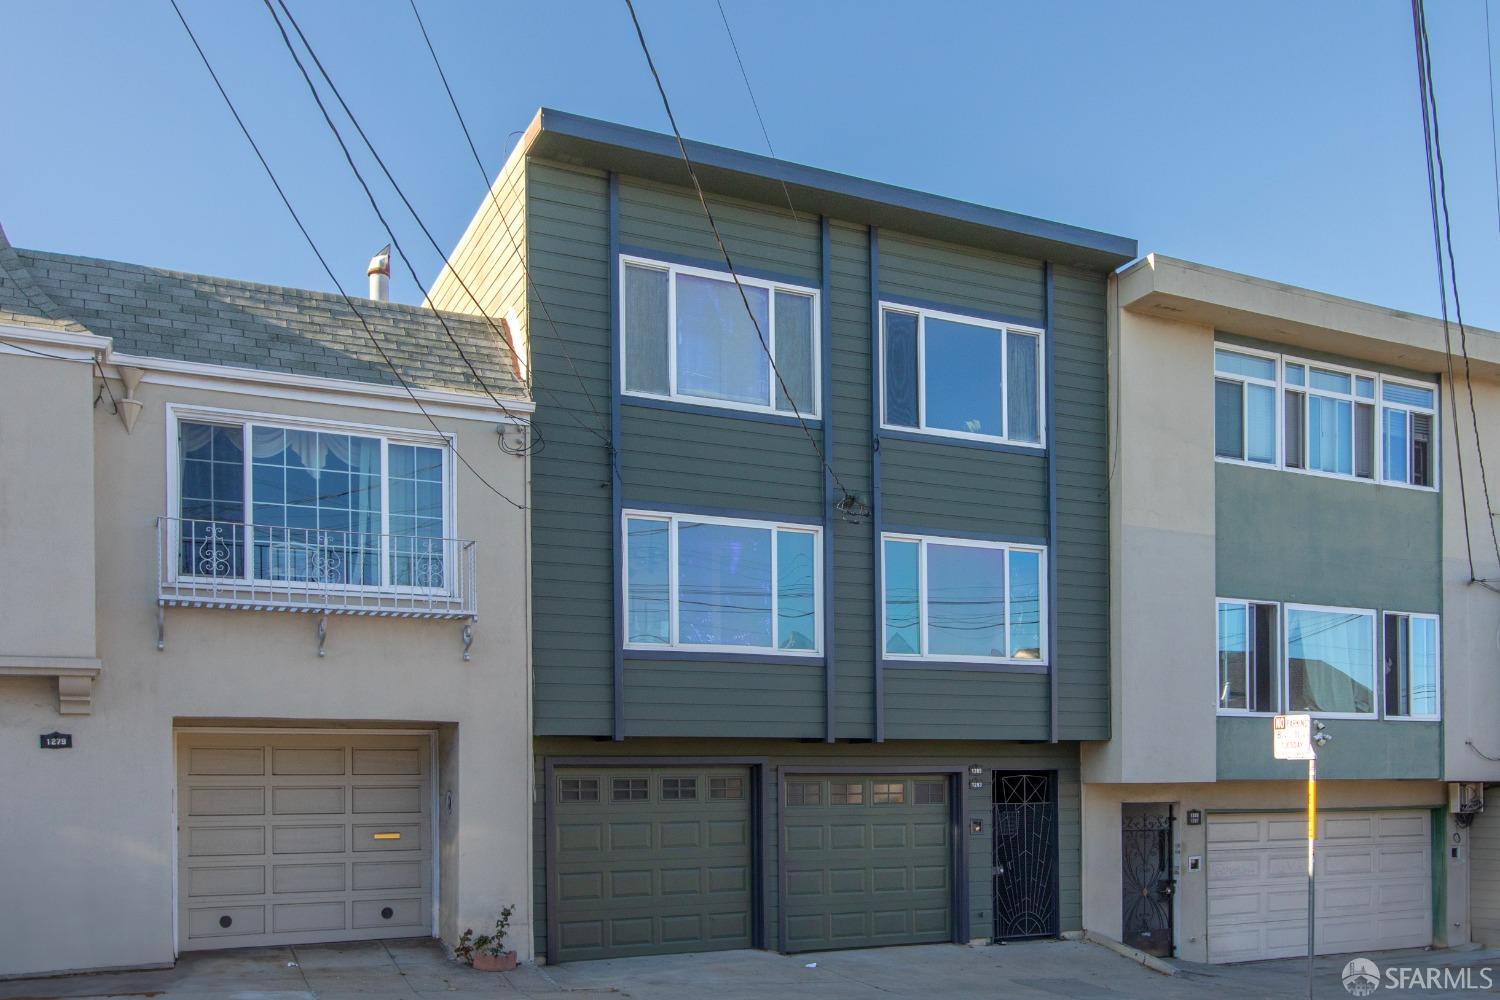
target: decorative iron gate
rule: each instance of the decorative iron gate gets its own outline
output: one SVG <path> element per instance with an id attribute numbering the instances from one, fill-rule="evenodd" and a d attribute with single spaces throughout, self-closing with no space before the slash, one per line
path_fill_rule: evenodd
<path id="1" fill-rule="evenodd" d="M 993 886 L 996 941 L 1059 935 L 1059 901 L 1056 775 L 1050 772 L 994 772 L 993 777 Z"/>
<path id="2" fill-rule="evenodd" d="M 1152 955 L 1166 957 L 1171 956 L 1173 944 L 1173 897 L 1175 886 L 1173 875 L 1173 813 L 1171 804 L 1126 804 L 1122 805 L 1122 933 L 1123 943 Z"/>

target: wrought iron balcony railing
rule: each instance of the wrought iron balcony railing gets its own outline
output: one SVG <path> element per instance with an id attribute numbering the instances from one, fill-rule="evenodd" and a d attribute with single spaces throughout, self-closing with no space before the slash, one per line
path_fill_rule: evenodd
<path id="1" fill-rule="evenodd" d="M 477 615 L 475 542 L 463 539 L 290 527 L 159 517 L 157 521 L 158 597 L 159 605 L 451 619 L 472 618 Z"/>

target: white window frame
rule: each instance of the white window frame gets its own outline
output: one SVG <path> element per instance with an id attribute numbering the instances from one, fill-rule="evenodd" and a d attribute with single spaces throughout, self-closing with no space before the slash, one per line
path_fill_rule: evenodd
<path id="1" fill-rule="evenodd" d="M 761 330 L 769 356 L 766 361 L 770 397 L 764 405 L 681 393 L 677 390 L 677 279 L 680 274 L 733 283 L 736 276 L 727 272 L 620 253 L 617 260 L 619 297 L 618 310 L 620 346 L 619 390 L 623 396 L 669 401 L 705 407 L 779 416 L 794 419 L 799 411 L 804 418 L 821 419 L 821 292 L 818 288 L 740 275 L 740 285 L 768 290 L 767 328 Z M 664 395 L 628 388 L 627 315 L 625 295 L 627 267 L 636 267 L 668 273 L 667 358 L 669 391 Z M 795 410 L 776 408 L 776 401 L 779 384 L 775 365 L 772 361 L 776 356 L 776 291 L 812 297 L 811 356 L 812 406 Z"/>
<path id="2" fill-rule="evenodd" d="M 1217 686 L 1218 668 L 1218 609 L 1224 605 L 1235 605 L 1245 610 L 1247 625 L 1247 693 L 1249 668 L 1248 655 L 1249 642 L 1248 637 L 1250 607 L 1258 605 L 1274 607 L 1278 633 L 1284 633 L 1285 627 L 1283 608 L 1281 602 L 1248 598 L 1221 598 L 1216 598 L 1215 613 L 1215 626 L 1216 636 L 1214 673 L 1216 685 L 1214 702 L 1217 716 L 1267 718 L 1279 714 L 1286 703 L 1287 666 L 1285 660 L 1284 636 L 1278 636 L 1276 675 L 1273 679 L 1273 708 L 1268 711 L 1226 708 L 1221 705 L 1221 689 Z"/>
<path id="3" fill-rule="evenodd" d="M 1284 387 L 1281 399 L 1280 414 L 1284 420 L 1285 391 L 1301 392 L 1304 397 L 1302 428 L 1302 467 L 1289 470 L 1317 477 L 1360 482 L 1378 482 L 1382 481 L 1383 430 L 1379 421 L 1379 405 L 1382 377 L 1377 373 L 1334 363 L 1309 361 L 1284 355 L 1280 370 Z M 1314 396 L 1329 400 L 1349 402 L 1350 406 L 1349 426 L 1351 447 L 1351 472 L 1346 474 L 1310 468 L 1310 422 L 1308 400 Z M 1354 471 L 1357 467 L 1357 407 L 1362 404 L 1372 406 L 1373 413 L 1371 477 L 1359 477 Z M 1350 390 L 1346 393 L 1335 390 L 1315 388 L 1311 385 L 1314 368 L 1336 375 L 1344 375 L 1350 378 Z M 1296 387 L 1285 381 L 1285 372 L 1287 365 L 1301 365 L 1304 369 L 1304 384 Z M 1361 378 L 1372 379 L 1373 395 L 1367 398 L 1357 395 L 1357 381 Z"/>
<path id="4" fill-rule="evenodd" d="M 1430 491 L 1435 491 L 1439 482 L 1439 464 L 1441 455 L 1438 409 L 1440 401 L 1440 393 L 1438 385 L 1393 377 L 1387 377 L 1377 384 L 1376 419 L 1380 436 L 1378 461 L 1380 482 L 1387 485 Z M 1384 413 L 1386 409 L 1402 411 L 1405 415 L 1408 446 L 1408 480 L 1390 480 L 1385 466 Z M 1431 442 L 1432 486 L 1422 486 L 1409 482 L 1412 470 L 1410 451 L 1412 414 L 1425 414 L 1431 418 Z M 1415 405 L 1385 400 L 1383 390 L 1386 383 L 1432 392 L 1433 406 L 1428 408 Z"/>
<path id="5" fill-rule="evenodd" d="M 443 539 L 456 537 L 457 501 L 454 479 L 454 436 L 430 431 L 192 405 L 169 403 L 166 408 L 166 512 L 174 526 L 181 522 L 181 484 L 180 425 L 185 422 L 240 428 L 243 445 L 242 527 L 247 544 L 244 556 L 245 575 L 234 577 L 208 577 L 181 573 L 176 555 L 178 548 L 177 528 L 173 529 L 169 552 L 168 583 L 234 579 L 249 582 L 264 582 L 269 578 L 255 577 L 249 543 L 254 531 L 253 465 L 252 444 L 254 427 L 346 434 L 377 438 L 381 441 L 381 518 L 380 585 L 339 584 L 339 590 L 372 593 L 444 593 L 449 588 L 429 588 L 398 585 L 390 582 L 390 553 L 385 544 L 389 536 L 389 447 L 393 444 L 436 448 L 442 450 Z M 314 581 L 275 580 L 277 589 L 319 591 L 327 587 Z M 458 566 L 450 566 L 445 572 L 458 572 Z"/>
<path id="6" fill-rule="evenodd" d="M 669 641 L 665 644 L 633 642 L 625 635 L 624 648 L 628 650 L 685 652 L 707 654 L 724 653 L 795 659 L 815 659 L 823 657 L 824 635 L 822 525 L 630 508 L 621 512 L 621 574 L 622 612 L 629 617 L 629 521 L 634 518 L 669 522 L 668 556 Z M 699 524 L 710 524 L 771 530 L 771 614 L 773 646 L 684 643 L 680 641 L 678 578 L 678 528 L 683 521 Z M 778 549 L 776 538 L 778 531 L 794 532 L 811 536 L 813 540 L 813 568 L 814 650 L 781 649 L 775 645 L 779 623 L 779 598 L 777 570 Z"/>
<path id="7" fill-rule="evenodd" d="M 882 532 L 879 543 L 881 560 L 879 641 L 878 656 L 887 661 L 991 664 L 1045 667 L 1051 663 L 1048 636 L 1051 610 L 1049 606 L 1047 548 L 1039 545 L 895 532 Z M 1039 638 L 1040 656 L 1036 659 L 1008 657 L 969 656 L 929 652 L 929 636 L 927 548 L 929 544 L 1001 550 L 1007 553 L 1003 563 L 1005 603 L 1005 632 L 1007 647 L 1011 641 L 1011 590 L 1009 553 L 1013 551 L 1036 553 L 1039 558 L 1038 584 L 1039 594 Z M 887 592 L 885 546 L 890 541 L 918 543 L 918 605 L 920 654 L 891 653 L 886 650 L 886 630 L 885 613 Z"/>
<path id="8" fill-rule="evenodd" d="M 1321 719 L 1378 720 L 1382 718 L 1383 671 L 1381 667 L 1382 656 L 1381 652 L 1380 611 L 1375 609 L 1317 605 L 1287 602 L 1282 604 L 1281 621 L 1282 687 L 1281 704 L 1288 711 L 1307 711 L 1290 707 L 1290 633 L 1289 622 L 1292 611 L 1351 614 L 1369 616 L 1371 633 L 1370 638 L 1372 655 L 1371 664 L 1372 711 L 1368 713 L 1316 712 L 1309 713 Z"/>
<path id="9" fill-rule="evenodd" d="M 1379 645 L 1377 652 L 1377 664 L 1379 676 L 1379 689 L 1381 704 L 1381 718 L 1395 722 L 1442 722 L 1443 695 L 1443 646 L 1441 616 L 1436 614 L 1409 612 L 1392 609 L 1380 612 Z M 1428 620 L 1434 623 L 1436 663 L 1434 680 L 1437 714 L 1391 715 L 1385 702 L 1385 690 L 1384 653 L 1386 642 L 1386 616 L 1398 616 L 1413 620 Z"/>
<path id="10" fill-rule="evenodd" d="M 1040 328 L 883 300 L 880 304 L 879 331 L 880 397 L 878 401 L 881 428 L 892 431 L 981 442 L 1004 444 L 1041 451 L 1047 448 L 1049 430 L 1047 423 L 1047 379 L 1046 332 Z M 1004 435 L 981 434 L 927 426 L 926 411 L 927 399 L 925 361 L 926 322 L 928 318 L 996 330 L 1001 333 L 1000 413 L 1006 431 Z M 917 427 L 889 423 L 886 409 L 887 385 L 889 373 L 886 363 L 886 316 L 892 312 L 917 317 L 916 369 L 917 403 Z M 1011 331 L 1036 338 L 1038 350 L 1037 379 L 1038 441 L 1014 440 L 1009 435 L 1008 389 L 1009 373 L 1008 338 Z"/>
<path id="11" fill-rule="evenodd" d="M 1310 359 L 1296 354 L 1280 353 L 1216 340 L 1213 349 L 1277 360 L 1276 401 L 1276 463 L 1269 463 L 1219 456 L 1215 447 L 1214 460 L 1218 463 L 1284 471 L 1303 475 L 1428 492 L 1440 492 L 1442 443 L 1440 413 L 1441 393 L 1439 384 L 1405 377 L 1385 374 L 1344 364 Z M 1309 423 L 1303 411 L 1303 468 L 1296 468 L 1286 465 L 1285 432 L 1285 400 L 1287 391 L 1370 404 L 1375 411 L 1373 478 L 1365 478 L 1307 468 Z M 1383 412 L 1385 407 L 1430 414 L 1432 418 L 1432 485 L 1424 486 L 1386 479 Z M 1433 391 L 1434 405 L 1431 410 L 1405 404 L 1384 402 L 1383 388 L 1387 383 Z M 1309 384 L 1313 367 L 1351 377 L 1351 392 L 1347 395 L 1330 390 L 1312 389 Z M 1213 379 L 1272 386 L 1267 380 L 1235 374 L 1220 374 L 1214 364 Z M 1374 380 L 1374 396 L 1368 400 L 1355 394 L 1355 379 L 1361 377 Z M 1300 365 L 1305 369 L 1304 385 L 1291 385 L 1286 378 L 1287 365 Z M 1247 432 L 1249 421 L 1242 416 Z"/>
<path id="12" fill-rule="evenodd" d="M 1215 344 L 1214 381 L 1234 382 L 1243 385 L 1260 385 L 1271 389 L 1274 397 L 1273 413 L 1274 427 L 1274 458 L 1269 462 L 1217 455 L 1217 436 L 1215 427 L 1215 457 L 1219 462 L 1264 468 L 1276 468 L 1282 465 L 1284 436 L 1283 429 L 1283 397 L 1280 378 L 1282 372 L 1279 355 L 1258 349 Z M 1221 350 L 1271 361 L 1277 378 L 1267 379 L 1235 373 L 1220 373 L 1217 367 L 1217 353 Z M 1242 392 L 1241 407 L 1241 451 L 1248 456 L 1249 420 L 1249 392 Z"/>

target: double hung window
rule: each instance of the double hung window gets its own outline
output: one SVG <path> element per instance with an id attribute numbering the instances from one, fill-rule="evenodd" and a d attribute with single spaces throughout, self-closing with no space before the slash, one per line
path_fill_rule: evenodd
<path id="1" fill-rule="evenodd" d="M 628 395 L 683 401 L 750 411 L 818 416 L 819 354 L 818 291 L 807 288 L 724 273 L 642 259 L 621 257 L 622 391 Z"/>
<path id="2" fill-rule="evenodd" d="M 630 511 L 624 515 L 625 555 L 626 646 L 630 648 L 815 655 L 821 647 L 821 530 L 817 527 L 694 515 Z"/>
<path id="3" fill-rule="evenodd" d="M 1434 486 L 1434 434 L 1436 394 L 1434 388 L 1387 381 L 1381 385 L 1381 421 L 1383 436 L 1383 477 L 1385 481 L 1427 487 Z"/>
<path id="4" fill-rule="evenodd" d="M 971 317 L 892 305 L 882 306 L 882 425 L 943 436 L 1034 446 L 1044 444 L 1042 330 Z"/>
<path id="5" fill-rule="evenodd" d="M 1334 475 L 1370 480 L 1375 477 L 1375 377 L 1317 366 L 1289 362 L 1285 365 L 1287 440 L 1287 463 L 1289 467 Z"/>
<path id="6" fill-rule="evenodd" d="M 175 509 L 174 534 L 178 577 L 242 579 L 274 583 L 379 588 L 444 588 L 449 567 L 450 473 L 445 442 L 342 429 L 332 425 L 294 424 L 213 414 L 177 420 L 174 437 L 177 459 L 171 499 Z"/>
<path id="7" fill-rule="evenodd" d="M 1259 713 L 1274 712 L 1278 704 L 1278 682 L 1280 670 L 1279 608 L 1274 604 L 1221 599 L 1218 603 L 1218 706 L 1221 713 Z"/>
<path id="8" fill-rule="evenodd" d="M 1216 454 L 1221 457 L 1264 464 L 1275 464 L 1277 460 L 1276 363 L 1274 358 L 1256 354 L 1219 349 L 1215 353 L 1215 386 Z"/>
<path id="9" fill-rule="evenodd" d="M 888 534 L 883 537 L 883 650 L 886 657 L 965 662 L 1037 663 L 1046 661 L 1045 550 L 1039 547 L 946 538 Z"/>
<path id="10" fill-rule="evenodd" d="M 1438 619 L 1431 615 L 1388 613 L 1384 615 L 1384 685 L 1385 713 L 1387 717 L 1422 719 L 1436 719 L 1440 717 L 1438 675 L 1439 650 Z"/>

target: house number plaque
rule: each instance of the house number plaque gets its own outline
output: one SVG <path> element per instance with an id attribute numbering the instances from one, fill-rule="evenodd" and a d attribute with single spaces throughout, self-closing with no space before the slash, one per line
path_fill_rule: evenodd
<path id="1" fill-rule="evenodd" d="M 73 747 L 73 739 L 72 734 L 54 731 L 40 736 L 40 749 L 69 749 Z"/>

